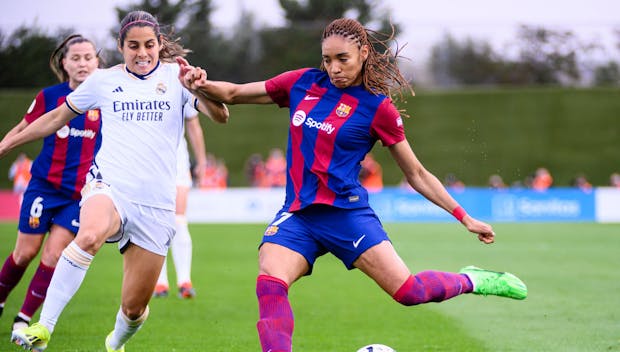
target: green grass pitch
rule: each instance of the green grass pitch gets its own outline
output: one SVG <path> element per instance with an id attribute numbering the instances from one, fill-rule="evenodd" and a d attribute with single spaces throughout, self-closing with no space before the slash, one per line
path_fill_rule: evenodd
<path id="1" fill-rule="evenodd" d="M 491 245 L 482 245 L 460 225 L 451 224 L 385 224 L 400 255 L 414 272 L 430 269 L 452 271 L 471 264 L 492 269 L 511 271 L 523 279 L 529 287 L 529 297 L 524 301 L 515 301 L 496 297 L 462 296 L 438 304 L 404 307 L 397 304 L 359 271 L 348 271 L 329 254 L 319 259 L 312 275 L 292 285 L 290 296 L 295 316 L 294 350 L 306 352 L 354 352 L 361 346 L 372 343 L 386 344 L 401 352 L 428 351 L 620 351 L 620 224 L 575 223 L 571 224 L 496 224 L 497 242 Z M 254 289 L 257 270 L 257 246 L 264 228 L 264 224 L 192 224 L 190 228 L 194 244 L 193 279 L 198 295 L 194 300 L 181 300 L 174 296 L 151 300 L 151 315 L 143 328 L 126 346 L 127 352 L 148 351 L 260 351 L 255 325 L 258 316 Z M 105 245 L 95 259 L 81 288 L 61 316 L 47 351 L 102 351 L 105 335 L 112 329 L 120 301 L 122 259 L 114 245 Z M 11 321 L 21 304 L 27 284 L 35 268 L 34 262 L 20 284 L 7 300 L 0 322 L 0 351 L 21 350 L 9 343 Z M 0 255 L 2 262 L 14 245 L 16 224 L 0 224 Z M 173 266 L 169 260 L 170 281 L 175 282 Z"/>

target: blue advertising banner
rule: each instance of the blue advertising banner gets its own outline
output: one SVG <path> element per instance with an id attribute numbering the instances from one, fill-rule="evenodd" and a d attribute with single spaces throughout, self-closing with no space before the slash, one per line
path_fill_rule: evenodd
<path id="1" fill-rule="evenodd" d="M 528 189 L 515 189 L 497 190 L 478 188 L 468 188 L 458 191 L 449 192 L 469 214 L 481 220 L 491 222 L 546 222 L 557 221 L 568 222 L 595 221 L 595 201 L 594 192 L 586 192 L 572 188 L 555 188 L 544 191 L 536 191 Z M 371 193 L 369 197 L 371 205 L 384 222 L 436 222 L 455 221 L 452 216 L 420 195 L 413 191 L 394 188 L 388 188 L 379 192 Z"/>

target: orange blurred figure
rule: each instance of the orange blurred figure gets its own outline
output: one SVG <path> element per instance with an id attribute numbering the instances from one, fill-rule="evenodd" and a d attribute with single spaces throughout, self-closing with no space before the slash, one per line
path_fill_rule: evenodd
<path id="1" fill-rule="evenodd" d="M 13 192 L 17 194 L 22 195 L 26 189 L 31 178 L 31 172 L 32 160 L 24 153 L 20 153 L 16 159 L 11 166 L 9 172 L 9 179 L 13 181 Z"/>
<path id="2" fill-rule="evenodd" d="M 272 148 L 264 166 L 266 182 L 267 187 L 284 187 L 286 184 L 286 175 L 287 169 L 286 160 L 283 153 L 281 149 L 277 148 Z"/>
<path id="3" fill-rule="evenodd" d="M 361 168 L 359 177 L 361 185 L 364 187 L 370 192 L 376 192 L 382 190 L 383 186 L 382 172 L 382 168 L 380 164 L 376 161 L 371 153 L 367 153 L 365 157 L 361 163 Z"/>
<path id="4" fill-rule="evenodd" d="M 213 154 L 207 152 L 207 162 L 204 176 L 201 180 L 199 187 L 202 189 L 223 189 L 227 188 L 228 171 L 223 161 L 217 160 Z"/>
<path id="5" fill-rule="evenodd" d="M 542 167 L 537 169 L 534 175 L 532 182 L 532 188 L 539 191 L 543 191 L 551 187 L 553 183 L 553 179 L 549 171 L 546 168 Z"/>

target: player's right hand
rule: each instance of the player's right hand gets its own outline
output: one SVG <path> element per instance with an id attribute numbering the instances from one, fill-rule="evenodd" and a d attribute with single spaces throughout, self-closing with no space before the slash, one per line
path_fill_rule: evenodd
<path id="1" fill-rule="evenodd" d="M 490 244 L 494 242 L 495 234 L 492 228 L 492 226 L 484 222 L 478 220 L 474 218 L 469 215 L 465 215 L 462 221 L 463 225 L 471 232 L 477 234 L 479 240 L 486 244 Z"/>

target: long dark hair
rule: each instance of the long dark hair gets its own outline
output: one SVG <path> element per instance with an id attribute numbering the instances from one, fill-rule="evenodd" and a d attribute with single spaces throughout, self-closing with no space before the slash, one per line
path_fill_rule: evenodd
<path id="1" fill-rule="evenodd" d="M 144 27 L 148 26 L 153 28 L 158 41 L 162 47 L 159 54 L 160 60 L 164 62 L 174 62 L 175 58 L 179 56 L 184 57 L 191 51 L 183 48 L 181 44 L 179 44 L 179 38 L 171 39 L 172 33 L 167 34 L 162 32 L 161 27 L 157 19 L 151 14 L 145 11 L 136 10 L 128 13 L 123 19 L 120 24 L 119 36 L 118 38 L 120 47 L 123 47 L 126 35 L 129 29 L 137 26 L 140 27 Z"/>

